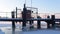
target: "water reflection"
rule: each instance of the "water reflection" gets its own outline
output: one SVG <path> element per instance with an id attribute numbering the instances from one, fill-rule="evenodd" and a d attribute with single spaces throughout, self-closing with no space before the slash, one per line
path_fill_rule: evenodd
<path id="1" fill-rule="evenodd" d="M 43 28 L 43 32 L 41 32 L 42 30 L 40 29 L 39 31 L 37 31 L 38 29 L 37 29 L 37 24 L 35 23 L 31 25 L 31 26 L 34 26 L 34 28 L 30 29 L 30 25 L 27 23 L 27 26 L 25 27 L 25 31 L 22 31 L 22 25 L 20 24 L 16 26 L 16 28 L 12 28 L 10 24 L 10 27 L 7 25 L 8 27 L 0 27 L 1 30 L 2 30 L 2 32 L 4 32 L 5 34 L 32 34 L 33 32 L 36 34 L 36 33 L 43 33 L 44 34 L 45 33 L 45 31 L 47 31 L 47 34 L 49 32 L 51 33 L 51 32 L 53 33 L 53 32 L 56 32 L 56 30 L 59 30 L 57 33 L 60 32 L 60 28 L 59 29 L 57 28 L 56 29 L 50 29 L 50 30 L 47 30 L 46 28 L 47 28 L 47 24 L 44 23 L 41 23 L 41 28 Z M 44 30 L 44 27 L 46 30 Z M 44 33 L 43 32 L 44 32 Z M 1 34 L 1 33 L 0 34 Z"/>
<path id="2" fill-rule="evenodd" d="M 35 33 L 40 34 L 40 33 L 43 34 L 54 34 L 52 33 L 57 34 L 57 33 L 60 34 L 60 29 L 59 31 L 55 30 L 47 29 L 43 30 L 39 29 L 41 30 L 35 30 L 23 31 L 18 28 L 13 29 L 9 27 L 10 28 L 3 27 L 2 30 L 5 34 L 37 34 Z M 0 34 L 1 34 L 1 33 L 0 32 Z"/>
<path id="3" fill-rule="evenodd" d="M 7 27 L 3 27 L 1 28 L 2 32 L 4 32 L 6 34 L 22 34 L 22 30 L 18 29 L 20 28 L 15 28 Z"/>
<path id="4" fill-rule="evenodd" d="M 12 34 L 22 34 L 22 30 L 21 30 L 18 28 L 12 28 Z"/>
<path id="5" fill-rule="evenodd" d="M 12 28 L 12 34 L 15 34 L 15 28 Z"/>

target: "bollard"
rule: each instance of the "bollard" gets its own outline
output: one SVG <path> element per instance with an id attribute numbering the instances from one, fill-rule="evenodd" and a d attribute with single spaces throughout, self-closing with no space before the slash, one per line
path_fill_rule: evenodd
<path id="1" fill-rule="evenodd" d="M 15 28 L 15 23 L 16 22 L 12 21 L 12 28 Z M 12 13 L 12 18 L 15 18 L 14 11 L 10 12 Z"/>

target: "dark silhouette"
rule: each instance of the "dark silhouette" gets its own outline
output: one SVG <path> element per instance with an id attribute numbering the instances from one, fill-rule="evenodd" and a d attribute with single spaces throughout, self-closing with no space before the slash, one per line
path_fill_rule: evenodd
<path id="1" fill-rule="evenodd" d="M 15 28 L 15 21 L 12 21 L 12 28 Z M 15 18 L 15 14 L 13 10 L 11 13 L 12 13 L 12 18 Z"/>
<path id="2" fill-rule="evenodd" d="M 37 20 L 37 29 L 40 29 L 41 28 L 41 24 L 40 26 L 41 22 L 40 20 Z M 37 19 L 41 19 L 41 17 L 39 16 L 37 16 Z"/>

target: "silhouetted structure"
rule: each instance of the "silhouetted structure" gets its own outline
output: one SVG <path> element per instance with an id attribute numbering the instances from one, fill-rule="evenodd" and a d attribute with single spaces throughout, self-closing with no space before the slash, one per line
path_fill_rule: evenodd
<path id="1" fill-rule="evenodd" d="M 16 8 L 16 19 L 17 17 L 17 6 Z M 17 21 L 16 22 L 17 24 Z"/>
<path id="2" fill-rule="evenodd" d="M 40 26 L 41 22 L 40 20 L 37 20 L 37 28 L 40 29 L 41 28 L 41 24 Z M 39 16 L 37 16 L 37 19 L 41 19 L 41 17 Z"/>
<path id="3" fill-rule="evenodd" d="M 49 20 L 45 21 L 47 22 L 47 28 L 50 28 L 51 21 Z M 50 19 L 50 16 L 48 14 L 47 18 Z"/>
<path id="4" fill-rule="evenodd" d="M 23 22 L 22 27 L 26 27 L 26 21 L 27 17 L 26 19 L 27 14 L 26 16 L 27 10 L 25 4 L 24 5 L 24 6 L 22 14 Z"/>
<path id="5" fill-rule="evenodd" d="M 26 10 L 26 14 L 26 19 L 30 19 L 31 17 L 31 10 Z M 22 18 L 24 18 L 24 14 L 23 13 L 25 13 L 24 10 L 22 13 Z"/>
<path id="6" fill-rule="evenodd" d="M 40 29 L 41 28 L 40 24 L 42 20 L 43 21 L 47 22 L 47 27 L 50 28 L 50 24 L 53 25 L 51 27 L 54 28 L 55 26 L 55 22 L 59 21 L 60 23 L 60 19 L 56 19 L 55 16 L 56 15 L 51 15 L 51 19 L 50 16 L 47 16 L 47 19 L 43 19 L 39 16 L 37 16 L 37 19 L 32 18 L 31 15 L 31 10 L 27 10 L 26 5 L 25 7 L 25 3 L 24 6 L 22 14 L 22 19 L 16 18 L 15 17 L 15 12 L 13 11 L 11 12 L 12 16 L 11 14 L 12 18 L 0 18 L 0 21 L 12 21 L 12 28 L 15 28 L 15 22 L 18 22 L 16 21 L 21 22 L 22 22 L 22 27 L 26 27 L 26 25 L 27 21 L 31 22 L 28 24 L 32 25 L 34 21 L 37 21 L 37 29 Z M 34 27 L 32 26 L 30 26 L 30 29 Z M 16 8 L 16 10 L 17 10 L 17 9 Z"/>
<path id="7" fill-rule="evenodd" d="M 31 10 L 27 10 L 26 5 L 25 7 L 25 3 L 24 6 L 22 14 L 23 22 L 23 27 L 26 26 L 27 21 L 25 20 L 27 19 L 31 19 L 31 13 L 32 11 Z M 30 23 L 30 25 L 32 25 L 33 21 L 29 21 Z M 31 28 L 33 27 L 29 27 Z"/>
<path id="8" fill-rule="evenodd" d="M 32 24 L 34 23 L 33 20 L 28 21 L 31 22 L 29 24 L 31 25 L 30 28 L 31 29 L 35 28 L 34 27 Z M 31 18 L 33 19 L 32 16 Z"/>
<path id="9" fill-rule="evenodd" d="M 51 20 L 52 26 L 53 29 L 55 26 L 55 20 L 54 22 L 55 18 L 55 15 L 53 15 L 51 16 L 52 22 Z"/>
<path id="10" fill-rule="evenodd" d="M 12 28 L 15 28 L 15 21 L 12 21 Z M 12 18 L 16 18 L 15 17 L 14 11 L 10 12 L 12 13 Z"/>
<path id="11" fill-rule="evenodd" d="M 54 22 L 55 18 L 55 15 L 51 15 L 51 20 L 47 20 L 46 23 L 47 21 L 47 28 L 54 28 L 55 26 L 55 20 Z M 47 16 L 48 19 L 50 19 L 50 16 Z M 50 25 L 51 23 L 51 27 Z"/>

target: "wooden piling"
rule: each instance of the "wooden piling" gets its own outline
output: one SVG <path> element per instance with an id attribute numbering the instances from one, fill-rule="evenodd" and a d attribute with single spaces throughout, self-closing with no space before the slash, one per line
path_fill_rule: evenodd
<path id="1" fill-rule="evenodd" d="M 25 26 L 26 28 L 26 21 L 27 23 L 26 18 L 27 20 L 26 16 L 28 16 L 26 14 L 27 10 L 25 4 L 24 5 L 24 6 L 22 14 L 23 21 L 22 25 L 23 29 L 22 27 L 23 30 Z"/>
<path id="2" fill-rule="evenodd" d="M 33 20 L 29 21 L 30 23 L 29 22 L 30 26 L 30 29 L 33 29 L 33 25 L 31 24 L 33 24 Z"/>
<path id="3" fill-rule="evenodd" d="M 41 24 L 40 20 L 37 20 L 37 29 L 40 29 L 41 27 L 40 22 Z M 41 17 L 39 16 L 37 16 L 37 19 L 41 19 Z"/>
<path id="4" fill-rule="evenodd" d="M 56 27 L 55 26 L 55 20 L 54 22 L 55 18 L 55 15 L 51 15 L 51 20 L 52 18 L 51 24 L 52 22 L 52 28 Z"/>
<path id="5" fill-rule="evenodd" d="M 12 28 L 15 28 L 15 23 L 16 22 L 12 21 Z M 15 17 L 14 11 L 10 12 L 12 13 L 12 18 L 16 18 Z"/>
<path id="6" fill-rule="evenodd" d="M 49 30 L 50 26 L 51 21 L 49 20 L 45 21 L 47 22 L 47 27 Z M 48 14 L 47 19 L 50 19 L 50 16 Z"/>

